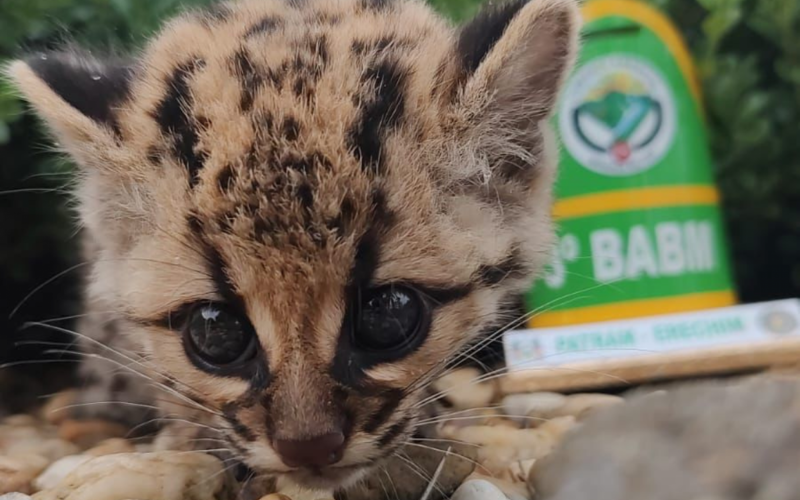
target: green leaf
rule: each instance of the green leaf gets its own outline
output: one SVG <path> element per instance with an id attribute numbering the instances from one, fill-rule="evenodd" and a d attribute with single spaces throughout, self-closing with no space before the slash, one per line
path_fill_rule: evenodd
<path id="1" fill-rule="evenodd" d="M 9 84 L 5 80 L 0 80 L 0 121 L 10 122 L 15 120 L 23 113 L 23 107 L 21 102 L 17 96 L 12 91 Z"/>
<path id="2" fill-rule="evenodd" d="M 11 135 L 10 130 L 8 126 L 4 121 L 0 121 L 0 145 L 5 144 L 9 141 Z"/>
<path id="3" fill-rule="evenodd" d="M 714 9 L 702 23 L 703 31 L 707 36 L 712 47 L 716 47 L 735 25 L 739 22 L 742 17 L 742 12 L 738 6 L 725 6 Z"/>

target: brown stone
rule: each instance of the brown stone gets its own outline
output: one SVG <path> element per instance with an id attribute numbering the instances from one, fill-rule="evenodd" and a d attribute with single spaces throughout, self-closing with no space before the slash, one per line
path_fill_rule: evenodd
<path id="1" fill-rule="evenodd" d="M 53 395 L 41 409 L 40 412 L 43 419 L 51 424 L 58 425 L 68 419 L 70 414 L 69 407 L 75 403 L 76 399 L 76 392 L 73 390 L 67 390 Z"/>
<path id="2" fill-rule="evenodd" d="M 624 403 L 624 399 L 618 396 L 603 394 L 588 393 L 586 394 L 575 394 L 567 397 L 566 403 L 557 411 L 553 413 L 553 416 L 573 416 L 579 420 L 583 420 L 590 414 L 600 409 Z"/>
<path id="3" fill-rule="evenodd" d="M 119 453 L 128 453 L 136 451 L 135 447 L 129 440 L 121 438 L 113 438 L 102 441 L 94 447 L 86 451 L 84 454 L 92 456 L 101 456 Z"/>
<path id="4" fill-rule="evenodd" d="M 72 420 L 66 420 L 61 423 L 58 430 L 58 434 L 61 439 L 71 442 L 84 449 L 90 448 L 95 446 L 101 442 L 111 438 L 120 438 L 126 436 L 128 429 L 124 426 L 111 422 L 100 420 L 88 420 L 84 421 Z"/>
<path id="5" fill-rule="evenodd" d="M 16 457 L 0 456 L 0 494 L 16 492 L 28 494 L 33 492 L 33 482 L 36 477 L 48 464 L 47 458 L 36 455 L 26 455 Z"/>

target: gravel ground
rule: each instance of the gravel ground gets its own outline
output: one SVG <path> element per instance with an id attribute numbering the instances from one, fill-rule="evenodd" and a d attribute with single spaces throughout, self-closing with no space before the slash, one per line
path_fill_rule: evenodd
<path id="1" fill-rule="evenodd" d="M 793 376 L 771 377 L 668 386 L 658 391 L 634 391 L 625 397 L 594 393 L 568 395 L 544 392 L 503 396 L 493 382 L 473 383 L 478 373 L 466 368 L 452 373 L 437 382 L 437 389 L 447 393 L 448 412 L 431 423 L 441 440 L 409 446 L 402 461 L 391 464 L 389 484 L 378 476 L 347 496 L 347 500 L 431 500 L 444 497 L 465 500 L 797 500 L 800 489 L 800 476 L 794 473 L 800 463 L 800 383 Z M 14 415 L 0 422 L 0 500 L 259 500 L 332 500 L 331 492 L 303 491 L 267 482 L 243 489 L 221 460 L 205 453 L 177 451 L 175 438 L 163 435 L 150 443 L 126 439 L 127 430 L 109 422 L 70 421 L 60 409 L 70 402 L 71 392 L 57 394 L 37 415 Z"/>

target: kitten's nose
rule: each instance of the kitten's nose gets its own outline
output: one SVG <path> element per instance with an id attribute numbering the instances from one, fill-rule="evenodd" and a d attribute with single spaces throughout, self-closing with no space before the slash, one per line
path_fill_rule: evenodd
<path id="1" fill-rule="evenodd" d="M 345 438 L 343 432 L 334 432 L 303 440 L 289 440 L 275 439 L 274 447 L 284 464 L 290 467 L 307 467 L 318 468 L 331 465 L 341 460 L 343 455 Z"/>

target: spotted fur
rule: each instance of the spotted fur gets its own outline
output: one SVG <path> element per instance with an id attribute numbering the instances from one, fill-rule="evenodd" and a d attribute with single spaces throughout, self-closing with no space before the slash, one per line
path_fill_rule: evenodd
<path id="1" fill-rule="evenodd" d="M 347 486 L 397 450 L 414 433 L 427 380 L 490 325 L 497 323 L 508 300 L 528 287 L 551 246 L 550 193 L 556 168 L 546 124 L 577 47 L 578 15 L 573 0 L 518 1 L 487 9 L 466 27 L 453 28 L 415 0 L 244 0 L 175 18 L 141 53 L 128 61 L 106 60 L 77 50 L 33 55 L 8 67 L 9 74 L 67 151 L 83 168 L 78 196 L 82 222 L 98 245 L 89 293 L 119 320 L 154 376 L 198 406 L 209 409 L 234 449 L 253 470 L 309 485 Z M 407 282 L 427 295 L 434 307 L 432 328 L 422 343 L 398 360 L 359 357 L 342 331 L 349 298 L 358 287 Z M 258 334 L 259 362 L 248 372 L 212 373 L 188 360 L 174 319 L 185 305 L 201 300 L 223 300 L 246 315 Z M 301 439 L 344 427 L 348 445 L 343 460 L 326 471 L 293 470 L 282 464 L 270 444 L 277 438 Z"/>

